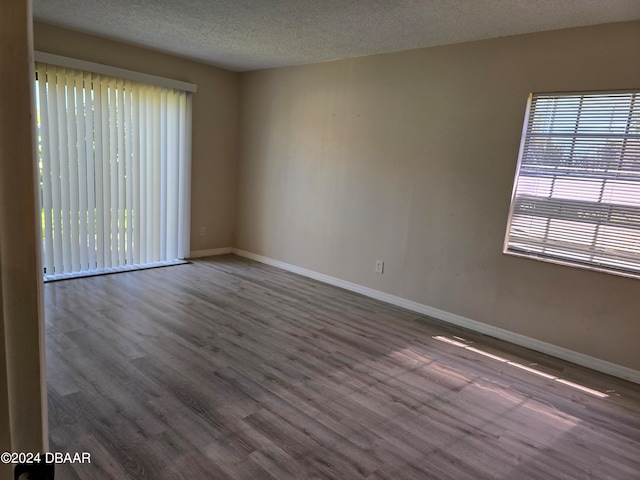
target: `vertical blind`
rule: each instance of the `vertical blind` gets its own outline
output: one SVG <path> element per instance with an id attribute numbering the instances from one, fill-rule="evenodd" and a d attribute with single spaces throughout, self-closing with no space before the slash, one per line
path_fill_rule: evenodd
<path id="1" fill-rule="evenodd" d="M 632 276 L 640 276 L 640 94 L 636 92 L 533 94 L 529 100 L 505 243 L 505 252 Z"/>
<path id="2" fill-rule="evenodd" d="M 36 62 L 36 102 L 41 195 L 44 268 L 45 280 L 166 264 L 184 258 L 188 254 L 189 242 L 188 230 L 191 123 L 191 96 L 188 92 L 85 71 Z"/>

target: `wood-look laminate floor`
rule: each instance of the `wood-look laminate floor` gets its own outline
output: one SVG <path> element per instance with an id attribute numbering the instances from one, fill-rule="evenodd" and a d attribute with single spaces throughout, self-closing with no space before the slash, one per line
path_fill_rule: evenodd
<path id="1" fill-rule="evenodd" d="M 178 266 L 52 283 L 45 285 L 50 438 L 52 451 L 91 453 L 91 464 L 58 465 L 56 479 L 134 479 L 298 480 L 531 479 L 640 479 L 640 386 L 482 336 L 456 329 L 411 312 L 299 276 L 233 256 L 222 256 Z M 571 382 L 610 395 L 604 399 L 553 378 Z M 433 338 L 440 336 L 459 343 L 453 344 Z"/>

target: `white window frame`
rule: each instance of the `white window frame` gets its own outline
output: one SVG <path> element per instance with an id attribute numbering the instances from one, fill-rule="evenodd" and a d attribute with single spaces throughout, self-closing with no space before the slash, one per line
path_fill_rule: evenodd
<path id="1" fill-rule="evenodd" d="M 503 249 L 505 254 L 636 278 L 640 278 L 640 90 L 626 91 L 542 93 L 530 94 L 528 99 Z"/>

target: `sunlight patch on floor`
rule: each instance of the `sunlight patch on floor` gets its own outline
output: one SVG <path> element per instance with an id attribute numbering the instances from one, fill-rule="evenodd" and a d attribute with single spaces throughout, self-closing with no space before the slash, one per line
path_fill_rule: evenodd
<path id="1" fill-rule="evenodd" d="M 610 397 L 605 393 L 604 393 L 570 381 L 561 378 L 541 371 L 537 369 L 515 362 L 509 360 L 463 343 L 464 339 L 455 336 L 456 340 L 442 336 L 436 335 L 432 337 L 437 340 L 484 356 L 500 362 L 528 372 L 562 384 L 589 394 L 602 398 Z"/>

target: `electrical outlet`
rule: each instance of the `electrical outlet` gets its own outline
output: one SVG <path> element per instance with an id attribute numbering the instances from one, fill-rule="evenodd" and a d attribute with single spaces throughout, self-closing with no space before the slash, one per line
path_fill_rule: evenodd
<path id="1" fill-rule="evenodd" d="M 384 266 L 384 261 L 380 260 L 377 260 L 375 264 L 375 273 L 382 274 L 383 274 Z"/>
<path id="2" fill-rule="evenodd" d="M 206 227 L 202 226 L 204 227 L 201 227 L 200 231 L 200 235 L 202 236 L 206 236 L 207 232 L 206 234 Z"/>

